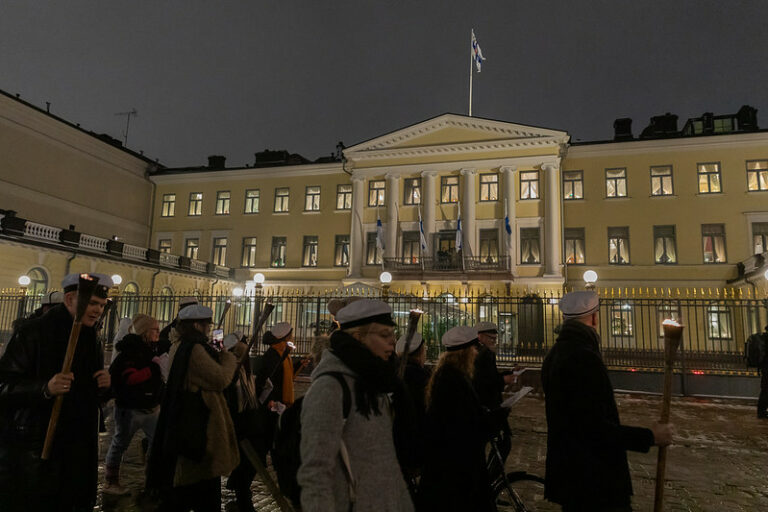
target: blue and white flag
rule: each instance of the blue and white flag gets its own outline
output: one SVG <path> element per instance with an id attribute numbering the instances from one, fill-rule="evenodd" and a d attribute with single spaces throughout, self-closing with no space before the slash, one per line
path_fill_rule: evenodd
<path id="1" fill-rule="evenodd" d="M 458 214 L 457 219 L 457 226 L 455 238 L 455 248 L 456 252 L 462 251 L 463 241 L 462 231 L 461 212 L 461 208 L 460 203 L 457 203 L 457 210 Z"/>
<path id="2" fill-rule="evenodd" d="M 510 236 L 512 235 L 512 227 L 511 229 L 508 213 L 506 216 L 505 214 L 504 225 L 506 233 Z"/>
<path id="3" fill-rule="evenodd" d="M 377 214 L 376 233 L 376 239 L 377 247 L 382 250 L 385 250 L 384 230 L 382 223 L 380 219 Z"/>
<path id="4" fill-rule="evenodd" d="M 478 73 L 481 72 L 481 66 L 484 59 L 481 49 L 476 39 L 473 29 L 472 28 L 471 35 L 471 51 L 472 57 L 476 65 Z"/>
<path id="5" fill-rule="evenodd" d="M 424 231 L 423 222 L 421 214 L 421 210 L 420 207 L 418 211 L 419 217 L 419 227 L 420 237 L 421 249 L 423 254 L 428 253 L 427 247 L 427 243 Z"/>

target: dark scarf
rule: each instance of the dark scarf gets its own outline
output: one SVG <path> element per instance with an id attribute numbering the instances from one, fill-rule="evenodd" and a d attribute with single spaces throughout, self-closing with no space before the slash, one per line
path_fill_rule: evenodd
<path id="1" fill-rule="evenodd" d="M 376 356 L 363 344 L 348 334 L 342 331 L 336 331 L 331 336 L 331 351 L 348 367 L 357 375 L 354 386 L 355 398 L 358 412 L 368 419 L 372 411 L 374 415 L 380 415 L 378 395 L 400 391 L 402 385 L 397 377 L 396 368 L 396 361 L 391 357 L 387 362 Z"/>
<path id="2" fill-rule="evenodd" d="M 562 325 L 557 340 L 558 342 L 573 343 L 583 345 L 599 355 L 600 355 L 600 347 L 601 341 L 599 333 L 593 328 L 577 320 L 566 320 Z"/>
<path id="3" fill-rule="evenodd" d="M 208 338 L 201 333 L 195 331 L 182 337 L 171 366 L 152 445 L 150 452 L 150 459 L 147 466 L 146 485 L 147 489 L 156 489 L 160 490 L 172 487 L 179 450 L 175 431 L 184 419 L 179 408 L 181 394 L 184 390 L 184 382 L 189 369 L 190 358 L 195 345 L 199 344 L 203 346 L 210 357 L 218 361 L 218 354 L 208 343 Z"/>

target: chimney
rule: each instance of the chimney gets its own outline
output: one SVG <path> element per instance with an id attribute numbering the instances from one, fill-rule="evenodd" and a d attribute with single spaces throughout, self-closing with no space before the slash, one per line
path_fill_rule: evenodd
<path id="1" fill-rule="evenodd" d="M 747 105 L 743 105 L 739 110 L 737 114 L 738 128 L 741 131 L 753 131 L 758 130 L 757 117 L 757 109 Z"/>
<path id="2" fill-rule="evenodd" d="M 224 169 L 225 167 L 226 157 L 221 155 L 212 155 L 208 157 L 208 169 Z"/>
<path id="3" fill-rule="evenodd" d="M 631 130 L 632 118 L 619 118 L 615 120 L 613 125 L 615 134 L 613 139 L 616 141 L 622 141 L 633 140 L 632 129 Z"/>

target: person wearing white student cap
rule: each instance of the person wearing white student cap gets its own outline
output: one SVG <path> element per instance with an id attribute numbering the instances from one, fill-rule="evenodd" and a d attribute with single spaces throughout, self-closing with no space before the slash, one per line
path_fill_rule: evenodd
<path id="1" fill-rule="evenodd" d="M 561 505 L 564 511 L 616 512 L 631 511 L 632 486 L 625 450 L 647 452 L 652 445 L 665 445 L 671 442 L 672 431 L 668 424 L 655 424 L 651 429 L 621 425 L 610 379 L 600 353 L 599 318 L 599 297 L 592 291 L 578 291 L 564 295 L 559 304 L 564 320 L 556 342 L 544 360 L 541 373 L 544 392 L 548 430 L 545 484 L 545 498 Z"/>
<path id="2" fill-rule="evenodd" d="M 312 384 L 303 401 L 301 416 L 301 466 L 296 477 L 301 489 L 301 505 L 304 512 L 346 512 L 350 510 L 393 512 L 411 512 L 414 508 L 398 462 L 393 431 L 399 428 L 392 423 L 400 420 L 402 404 L 408 403 L 408 397 L 397 375 L 394 357 L 395 339 L 391 308 L 383 301 L 364 299 L 349 304 L 337 311 L 335 316 L 341 327 L 331 335 L 331 349 L 327 350 L 312 374 Z M 348 467 L 340 458 L 340 446 L 347 455 Z"/>
<path id="3" fill-rule="evenodd" d="M 429 511 L 496 511 L 495 502 L 485 458 L 485 446 L 494 432 L 494 425 L 498 421 L 493 414 L 482 406 L 473 388 L 472 379 L 478 347 L 477 330 L 468 326 L 457 326 L 447 331 L 442 338 L 444 348 L 427 388 L 427 407 L 425 430 L 431 434 L 425 437 L 425 463 L 422 475 L 419 499 L 420 510 Z"/>
<path id="4" fill-rule="evenodd" d="M 23 324 L 10 340 L 0 361 L 0 395 L 3 405 L 4 428 L 0 430 L 0 510 L 14 512 L 21 510 L 39 511 L 46 510 L 68 511 L 94 509 L 97 487 L 99 409 L 110 386 L 110 377 L 104 366 L 102 349 L 94 327 L 104 310 L 108 292 L 113 284 L 111 278 L 102 274 L 89 274 L 99 280 L 85 308 L 70 372 L 62 373 L 62 367 L 74 318 L 77 312 L 79 274 L 69 274 L 62 282 L 64 302 L 55 306 L 43 316 Z M 54 402 L 58 396 L 64 397 L 49 459 L 41 462 L 40 457 Z"/>

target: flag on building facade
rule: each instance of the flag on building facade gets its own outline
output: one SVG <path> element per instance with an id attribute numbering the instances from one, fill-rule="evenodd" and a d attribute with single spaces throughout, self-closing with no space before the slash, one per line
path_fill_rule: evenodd
<path id="1" fill-rule="evenodd" d="M 481 66 L 484 59 L 481 49 L 476 39 L 473 29 L 472 28 L 471 35 L 471 50 L 472 56 L 476 66 L 478 73 L 481 72 Z"/>
<path id="2" fill-rule="evenodd" d="M 419 219 L 419 224 L 420 240 L 422 253 L 424 254 L 428 253 L 427 247 L 427 243 L 425 235 L 421 213 L 420 207 L 418 211 Z"/>
<path id="3" fill-rule="evenodd" d="M 385 250 L 385 246 L 384 231 L 382 223 L 378 215 L 378 210 L 377 212 L 376 235 L 376 242 L 379 249 Z"/>
<path id="4" fill-rule="evenodd" d="M 458 211 L 457 220 L 457 225 L 455 241 L 455 248 L 456 252 L 462 251 L 463 241 L 462 231 L 461 212 L 461 208 L 460 203 L 457 203 L 457 213 Z"/>

